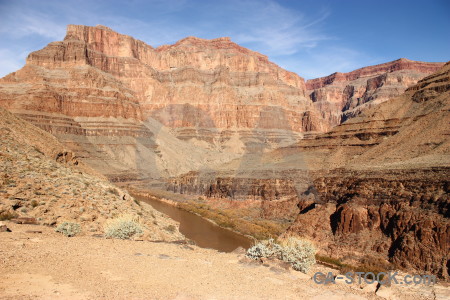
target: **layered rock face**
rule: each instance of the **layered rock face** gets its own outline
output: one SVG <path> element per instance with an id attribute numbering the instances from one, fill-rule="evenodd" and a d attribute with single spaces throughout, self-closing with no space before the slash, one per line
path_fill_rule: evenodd
<path id="1" fill-rule="evenodd" d="M 297 142 L 304 131 L 324 131 L 329 125 L 321 120 L 311 101 L 305 97 L 305 84 L 302 78 L 275 65 L 265 56 L 239 46 L 226 38 L 207 40 L 191 37 L 184 39 L 173 45 L 155 48 L 128 36 L 119 34 L 103 26 L 94 27 L 69 25 L 64 41 L 51 43 L 43 49 L 29 54 L 25 68 L 0 79 L 0 105 L 55 135 L 96 169 L 115 180 L 163 177 L 187 172 L 205 166 L 214 166 L 236 157 L 236 154 L 274 148 Z"/>
<path id="2" fill-rule="evenodd" d="M 210 147 L 215 146 L 221 147 L 236 134 L 243 139 L 255 138 L 265 142 L 259 131 L 267 131 L 266 136 L 277 145 L 284 138 L 288 144 L 298 138 L 299 132 L 315 130 L 321 131 L 327 129 L 328 125 L 320 121 L 311 101 L 305 97 L 305 81 L 297 75 L 280 68 L 269 61 L 267 57 L 239 46 L 226 38 L 207 40 L 191 37 L 182 40 L 173 45 L 162 46 L 156 49 L 142 42 L 125 35 L 119 34 L 103 26 L 92 27 L 69 25 L 64 41 L 50 44 L 42 50 L 30 54 L 26 64 L 40 66 L 46 68 L 69 68 L 88 65 L 111 75 L 118 79 L 134 92 L 135 101 L 139 103 L 142 112 L 141 121 L 151 117 L 174 129 L 177 136 L 185 140 L 195 139 Z"/>
<path id="3" fill-rule="evenodd" d="M 190 37 L 171 45 L 156 48 L 102 26 L 93 27 L 69 25 L 65 39 L 30 54 L 24 68 L 0 79 L 0 105 L 53 134 L 84 161 L 113 180 L 122 181 L 177 176 L 169 179 L 165 188 L 174 192 L 201 195 L 215 201 L 251 202 L 258 207 L 260 218 L 295 221 L 289 230 L 319 241 L 321 250 L 333 256 L 355 250 L 353 243 L 359 240 L 356 258 L 372 252 L 396 263 L 448 276 L 448 253 L 444 252 L 448 239 L 448 165 L 450 148 L 448 136 L 449 110 L 449 65 L 413 86 L 418 80 L 437 69 L 441 65 L 402 60 L 305 82 L 302 78 L 269 62 L 266 56 L 238 46 L 227 38 L 208 40 Z M 401 96 L 384 101 L 403 92 L 409 85 L 413 85 Z M 435 257 L 430 254 L 432 247 L 437 248 Z M 346 122 L 329 130 L 351 116 Z"/>
<path id="4" fill-rule="evenodd" d="M 317 89 L 313 94 L 331 87 L 330 80 L 309 81 L 307 86 L 302 78 L 271 63 L 266 56 L 239 46 L 226 38 L 210 40 L 188 37 L 174 44 L 154 48 L 129 36 L 119 34 L 104 26 L 96 27 L 69 25 L 64 41 L 51 43 L 43 49 L 30 54 L 25 67 L 0 80 L 0 104 L 55 135 L 101 172 L 116 180 L 164 177 L 183 173 L 203 167 L 214 167 L 243 153 L 258 153 L 295 143 L 306 133 L 322 132 L 339 123 L 343 102 L 336 106 L 334 98 L 319 99 L 315 96 L 310 99 L 307 87 Z M 359 70 L 353 75 L 346 75 L 348 80 L 359 80 L 387 70 L 385 66 L 374 70 Z M 389 68 L 401 72 L 411 64 L 402 61 Z M 423 64 L 420 72 L 429 72 L 434 65 Z M 183 149 L 182 153 L 189 153 L 189 159 L 173 149 Z M 414 81 L 401 77 L 403 83 Z"/>
<path id="5" fill-rule="evenodd" d="M 286 154 L 301 151 L 311 168 L 316 170 L 313 177 L 314 187 L 317 191 L 314 201 L 300 198 L 299 207 L 301 212 L 289 230 L 317 240 L 328 255 L 342 258 L 347 254 L 357 257 L 372 253 L 377 253 L 401 266 L 430 272 L 449 279 L 450 205 L 449 191 L 450 165 L 450 142 L 448 138 L 450 117 L 450 62 L 437 72 L 423 79 L 407 90 L 405 94 L 366 111 L 328 133 L 311 140 L 302 141 L 296 146 L 280 150 Z M 321 148 L 323 153 L 315 154 Z M 312 205 L 314 209 L 304 209 Z"/>
<path id="6" fill-rule="evenodd" d="M 383 259 L 387 259 L 399 266 L 430 272 L 448 278 L 450 229 L 449 210 L 450 146 L 448 126 L 450 119 L 450 64 L 446 64 L 441 70 L 423 79 L 408 89 L 404 94 L 365 111 L 329 132 L 271 152 L 250 154 L 215 169 L 176 178 L 169 183 L 168 189 L 176 192 L 198 194 L 216 200 L 260 201 L 261 216 L 275 220 L 284 215 L 286 219 L 298 212 L 297 216 L 288 231 L 315 240 L 322 253 L 340 259 L 351 257 L 350 264 L 369 255 Z M 293 208 L 293 203 L 297 203 L 297 209 Z"/>
<path id="7" fill-rule="evenodd" d="M 300 213 L 288 231 L 316 240 L 324 254 L 341 259 L 348 257 L 355 259 L 362 258 L 368 255 L 388 259 L 397 266 L 424 271 L 448 278 L 448 250 L 450 238 L 449 204 L 448 189 L 449 185 L 448 178 L 450 168 L 444 168 L 380 171 L 354 171 L 336 170 L 326 174 L 317 174 L 314 184 L 319 194 L 315 201 L 301 199 L 299 203 Z"/>
<path id="8" fill-rule="evenodd" d="M 159 123 L 152 119 L 143 120 L 141 109 L 133 91 L 113 76 L 87 65 L 68 68 L 45 68 L 30 64 L 2 79 L 0 85 L 1 105 L 14 112 L 35 125 L 53 134 L 71 149 L 84 161 L 111 179 L 116 180 L 166 176 L 171 173 L 186 172 L 209 160 L 207 151 L 193 147 L 175 138 Z M 201 159 L 188 161 L 183 157 L 174 155 L 175 149 L 183 149 Z"/>
<path id="9" fill-rule="evenodd" d="M 310 80 L 306 81 L 307 93 L 324 117 L 330 120 L 332 126 L 338 125 L 347 119 L 355 116 L 363 110 L 379 104 L 401 94 L 409 87 L 415 84 L 422 78 L 435 72 L 444 65 L 441 63 L 429 63 L 414 61 L 402 58 L 398 60 L 383 64 L 366 67 L 347 73 L 341 73 L 337 72 L 325 77 Z"/>

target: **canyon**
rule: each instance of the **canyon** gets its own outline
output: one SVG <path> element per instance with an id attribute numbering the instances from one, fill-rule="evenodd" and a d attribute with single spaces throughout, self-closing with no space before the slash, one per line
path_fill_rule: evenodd
<path id="1" fill-rule="evenodd" d="M 305 136 L 328 131 L 357 108 L 399 94 L 412 82 L 438 69 L 441 63 L 423 63 L 402 60 L 383 65 L 365 68 L 339 76 L 340 80 L 326 78 L 307 81 L 295 74 L 278 67 L 265 56 L 237 45 L 228 38 L 209 40 L 189 37 L 174 44 L 154 48 L 129 36 L 119 34 L 104 26 L 69 25 L 63 41 L 50 43 L 43 49 L 29 54 L 25 67 L 0 79 L 0 103 L 4 107 L 54 135 L 97 170 L 115 181 L 173 176 L 204 168 L 214 168 L 246 153 L 262 152 L 295 143 Z M 351 89 L 355 91 L 350 94 L 346 92 Z"/>
<path id="2" fill-rule="evenodd" d="M 118 184 L 144 190 L 156 186 L 176 201 L 182 195 L 214 205 L 247 212 L 243 219 L 254 221 L 268 220 L 283 226 L 287 233 L 294 233 L 315 241 L 321 254 L 353 263 L 371 256 L 409 270 L 422 270 L 449 279 L 449 172 L 450 168 L 448 131 L 450 96 L 449 64 L 419 62 L 403 59 L 307 81 L 269 61 L 268 57 L 235 44 L 228 38 L 206 40 L 190 36 L 172 45 L 164 45 L 156 48 L 103 26 L 68 25 L 65 38 L 29 55 L 23 68 L 0 79 L 0 105 L 26 121 L 52 134 L 67 149 L 71 159 L 81 162 L 97 173 Z"/>
<path id="3" fill-rule="evenodd" d="M 449 254 L 448 250 L 449 232 L 449 200 L 450 143 L 448 138 L 450 115 L 450 66 L 448 62 L 442 69 L 407 89 L 406 93 L 364 111 L 359 115 L 323 134 L 266 153 L 249 155 L 222 166 L 213 172 L 197 173 L 193 172 L 171 180 L 168 189 L 181 193 L 202 194 L 218 202 L 224 199 L 246 200 L 259 209 L 259 217 L 282 221 L 288 217 L 288 233 L 294 233 L 317 241 L 325 255 L 339 258 L 350 263 L 373 255 L 373 260 L 381 260 L 389 258 L 390 262 L 406 268 L 429 271 L 448 279 Z"/>

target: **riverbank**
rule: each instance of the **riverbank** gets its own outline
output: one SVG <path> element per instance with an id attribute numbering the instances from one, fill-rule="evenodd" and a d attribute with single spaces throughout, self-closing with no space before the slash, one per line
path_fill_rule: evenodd
<path id="1" fill-rule="evenodd" d="M 198 198 L 200 199 L 193 199 L 184 195 L 169 193 L 171 192 L 156 190 L 147 190 L 139 189 L 130 185 L 123 186 L 133 195 L 144 197 L 156 200 L 179 208 L 202 217 L 221 227 L 256 240 L 262 240 L 279 236 L 286 231 L 290 223 L 284 222 L 279 222 L 262 218 L 259 215 L 259 203 L 250 204 L 248 203 L 242 207 L 237 207 L 235 202 L 231 201 L 214 201 L 210 199 Z M 176 197 L 177 201 L 170 198 Z"/>
<path id="2" fill-rule="evenodd" d="M 212 221 L 195 214 L 179 208 L 177 205 L 170 204 L 160 201 L 153 197 L 146 197 L 134 195 L 135 199 L 142 203 L 144 202 L 150 205 L 156 210 L 171 218 L 179 224 L 179 231 L 188 239 L 193 241 L 199 246 L 205 248 L 209 248 L 224 252 L 230 252 L 239 247 L 247 249 L 254 244 L 254 240 L 251 238 L 240 234 L 236 232 L 219 226 Z"/>
<path id="3" fill-rule="evenodd" d="M 311 278 L 315 272 L 327 272 L 331 270 L 317 265 L 308 275 L 267 262 L 263 265 L 245 259 L 242 254 L 232 253 L 223 253 L 190 245 L 186 245 L 100 238 L 87 235 L 68 238 L 55 232 L 53 228 L 44 226 L 22 225 L 6 222 L 12 232 L 0 232 L 0 269 L 2 273 L 0 284 L 0 299 L 169 299 L 328 299 L 384 299 L 377 296 L 371 286 L 365 286 L 340 284 L 318 285 Z M 431 287 L 419 287 L 403 288 L 402 294 L 392 289 L 392 295 L 402 299 L 434 299 L 445 299 L 447 288 L 441 286 Z"/>

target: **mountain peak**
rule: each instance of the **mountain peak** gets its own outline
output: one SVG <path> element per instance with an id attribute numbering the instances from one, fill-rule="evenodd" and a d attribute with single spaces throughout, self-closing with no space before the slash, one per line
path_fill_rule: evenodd
<path id="1" fill-rule="evenodd" d="M 427 62 L 415 61 L 405 58 L 401 58 L 396 60 L 371 66 L 364 67 L 345 73 L 337 72 L 330 74 L 330 75 L 309 80 L 306 83 L 307 88 L 311 90 L 315 89 L 337 82 L 354 80 L 360 78 L 380 75 L 386 73 L 403 70 L 409 70 L 421 73 L 432 73 L 436 71 L 445 64 L 441 62 Z"/>

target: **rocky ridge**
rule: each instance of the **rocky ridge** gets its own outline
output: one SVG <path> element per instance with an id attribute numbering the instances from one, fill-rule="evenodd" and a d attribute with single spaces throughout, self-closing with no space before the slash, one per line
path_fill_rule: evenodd
<path id="1" fill-rule="evenodd" d="M 51 43 L 43 49 L 30 54 L 24 68 L 0 79 L 0 105 L 45 130 L 50 132 L 91 166 L 111 179 L 121 181 L 125 180 L 164 177 L 194 170 L 206 165 L 212 167 L 236 157 L 236 155 L 257 148 L 271 148 L 296 142 L 304 130 L 322 130 L 323 125 L 315 117 L 310 101 L 304 96 L 304 81 L 294 73 L 288 72 L 269 62 L 265 56 L 241 47 L 227 39 L 205 40 L 190 37 L 170 46 L 163 46 L 157 49 L 128 36 L 119 34 L 103 26 L 94 27 L 69 25 L 64 41 Z M 189 157 L 179 156 L 180 152 L 189 153 Z"/>
<path id="2" fill-rule="evenodd" d="M 387 261 L 405 268 L 430 272 L 445 278 L 449 277 L 448 245 L 450 238 L 448 183 L 450 168 L 450 146 L 448 136 L 450 85 L 449 73 L 450 67 L 449 62 L 436 73 L 424 78 L 401 95 L 364 112 L 327 133 L 303 140 L 296 144 L 265 153 L 248 155 L 228 163 L 217 169 L 195 174 L 191 173 L 172 179 L 167 189 L 184 193 L 200 194 L 217 202 L 238 201 L 249 201 L 259 208 L 260 216 L 272 220 L 295 219 L 288 231 L 317 241 L 324 254 L 351 263 L 372 255 L 375 260 Z"/>
<path id="3" fill-rule="evenodd" d="M 338 101 L 332 97 L 309 97 L 310 89 L 326 84 L 322 89 L 332 88 L 328 80 L 308 81 L 307 85 L 302 78 L 277 66 L 261 54 L 239 46 L 227 38 L 208 40 L 192 37 L 186 38 L 172 45 L 166 45 L 155 48 L 129 36 L 118 33 L 104 26 L 68 25 L 65 40 L 51 43 L 41 50 L 31 53 L 24 68 L 0 79 L 0 105 L 54 135 L 92 167 L 114 181 L 138 180 L 173 176 L 205 168 L 212 169 L 245 153 L 259 153 L 295 143 L 306 134 L 323 132 L 340 123 L 342 108 L 347 100 Z M 349 80 L 361 80 L 362 76 L 372 76 L 390 71 L 408 72 L 409 80 L 400 73 L 395 75 L 402 83 L 402 88 L 432 70 L 436 65 L 402 60 L 401 61 L 359 70 L 343 76 Z M 388 85 L 383 83 L 376 89 L 379 95 Z M 389 95 L 402 92 L 401 88 L 390 89 Z"/>
<path id="4" fill-rule="evenodd" d="M 145 229 L 143 238 L 151 240 L 165 240 L 169 241 L 183 239 L 182 235 L 176 230 L 177 224 L 165 216 L 154 210 L 150 205 L 138 202 L 126 192 L 115 186 L 87 166 L 83 165 L 74 154 L 61 144 L 50 134 L 14 116 L 0 107 L 0 130 L 2 134 L 2 142 L 0 146 L 0 218 L 7 220 L 13 218 L 31 218 L 32 222 L 43 225 L 54 226 L 66 222 L 74 222 L 80 224 L 83 234 L 103 234 L 104 226 L 106 221 L 121 215 L 132 215 L 139 217 Z M 169 226 L 173 226 L 174 230 L 165 230 Z"/>
<path id="5" fill-rule="evenodd" d="M 189 130 L 193 127 L 198 130 L 210 131 L 213 136 L 225 129 L 288 129 L 300 132 L 308 127 L 321 126 L 318 122 L 314 124 L 306 120 L 302 123 L 294 122 L 293 117 L 302 119 L 305 114 L 310 114 L 310 101 L 305 98 L 305 89 L 304 80 L 295 74 L 284 70 L 269 61 L 267 57 L 231 42 L 229 38 L 222 38 L 210 40 L 189 37 L 169 46 L 162 46 L 156 49 L 144 43 L 101 26 L 93 27 L 74 25 L 69 25 L 64 41 L 52 43 L 42 50 L 30 54 L 26 64 L 40 66 L 46 68 L 69 68 L 88 65 L 114 76 L 124 83 L 134 92 L 137 101 L 142 109 L 142 119 L 152 117 L 169 127 Z M 275 116 L 285 115 L 284 121 L 288 123 L 288 127 L 282 122 L 271 124 L 271 114 Z M 190 136 L 178 131 L 178 137 L 206 139 L 202 136 Z M 260 121 L 260 112 L 268 116 Z M 275 106 L 274 110 L 267 105 Z"/>
<path id="6" fill-rule="evenodd" d="M 332 119 L 332 126 L 340 124 L 347 119 L 355 116 L 365 109 L 375 106 L 396 96 L 400 95 L 408 88 L 424 77 L 435 72 L 442 67 L 444 63 L 433 63 L 414 61 L 403 58 L 391 62 L 362 68 L 348 73 L 341 73 L 337 72 L 325 77 L 309 80 L 306 82 L 307 94 L 314 103 L 323 116 Z"/>

